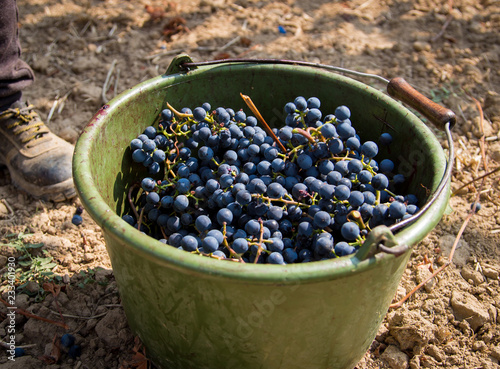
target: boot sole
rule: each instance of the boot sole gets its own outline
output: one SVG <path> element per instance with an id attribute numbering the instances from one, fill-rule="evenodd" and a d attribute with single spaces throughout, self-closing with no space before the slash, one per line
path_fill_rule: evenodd
<path id="1" fill-rule="evenodd" d="M 15 171 L 11 169 L 9 165 L 6 165 L 11 176 L 12 184 L 17 188 L 35 198 L 47 201 L 59 202 L 71 199 L 76 196 L 76 191 L 73 182 L 73 177 L 63 182 L 54 185 L 42 187 L 27 182 L 22 178 L 16 176 Z"/>

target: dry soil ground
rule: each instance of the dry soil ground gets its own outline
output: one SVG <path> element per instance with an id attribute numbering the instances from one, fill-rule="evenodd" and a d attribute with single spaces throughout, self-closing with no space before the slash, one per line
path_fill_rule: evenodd
<path id="1" fill-rule="evenodd" d="M 444 262 L 478 192 L 483 207 L 468 223 L 462 235 L 452 264 L 399 308 L 390 310 L 375 340 L 357 368 L 498 368 L 500 359 L 500 331 L 497 324 L 500 307 L 500 252 L 499 173 L 488 175 L 484 181 L 471 181 L 500 166 L 500 2 L 496 0 L 411 0 L 295 1 L 237 0 L 129 1 L 107 0 L 20 0 L 20 31 L 24 57 L 35 70 L 37 81 L 24 95 L 35 105 L 51 129 L 73 144 L 81 130 L 101 105 L 116 94 L 165 71 L 174 55 L 185 51 L 198 61 L 229 57 L 282 58 L 324 63 L 381 75 L 387 78 L 402 76 L 423 93 L 457 112 L 458 122 L 453 133 L 457 155 L 452 182 L 455 192 L 450 202 L 452 210 L 426 239 L 415 247 L 395 299 L 402 297 Z M 125 320 L 101 231 L 84 211 L 82 226 L 72 225 L 71 219 L 79 203 L 78 199 L 57 204 L 38 201 L 12 187 L 8 171 L 0 167 L 0 271 L 4 288 L 7 256 L 19 257 L 25 253 L 10 246 L 20 233 L 31 234 L 25 242 L 44 245 L 32 253 L 40 258 L 52 257 L 57 266 L 52 270 L 61 277 L 56 303 L 50 290 L 55 285 L 28 284 L 17 297 L 16 306 L 39 316 L 65 323 L 83 349 L 75 361 L 54 343 L 66 330 L 54 324 L 17 314 L 16 319 L 17 344 L 25 347 L 26 355 L 11 362 L 4 351 L 0 352 L 0 367 L 5 368 L 145 368 Z M 7 340 L 7 309 L 0 306 L 0 339 Z M 481 137 L 485 138 L 483 155 L 481 149 Z"/>

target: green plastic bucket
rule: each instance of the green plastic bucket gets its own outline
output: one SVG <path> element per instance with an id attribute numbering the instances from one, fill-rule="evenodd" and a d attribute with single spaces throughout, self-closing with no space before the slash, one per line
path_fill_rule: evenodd
<path id="1" fill-rule="evenodd" d="M 245 264 L 220 261 L 187 253 L 165 245 L 139 232 L 120 218 L 128 208 L 126 191 L 130 183 L 144 175 L 131 163 L 129 142 L 155 121 L 168 101 L 173 107 L 198 106 L 207 101 L 216 106 L 245 107 L 239 92 L 250 96 L 270 125 L 281 125 L 283 120 L 282 106 L 297 96 L 317 96 L 322 102 L 322 110 L 331 112 L 339 105 L 348 105 L 352 112 L 352 121 L 363 140 L 376 140 L 382 132 L 390 131 L 394 138 L 390 153 L 383 149 L 376 158 L 391 157 L 404 175 L 411 180 L 408 190 L 424 199 L 437 188 L 445 172 L 446 160 L 443 150 L 430 130 L 413 114 L 401 104 L 379 91 L 355 80 L 322 69 L 294 65 L 237 62 L 202 66 L 185 71 L 178 67 L 180 58 L 173 62 L 167 73 L 142 83 L 116 97 L 99 110 L 84 129 L 76 145 L 73 165 L 75 185 L 84 207 L 102 229 L 129 325 L 144 343 L 148 357 L 161 368 L 287 368 L 351 368 L 361 359 L 373 340 L 391 302 L 414 245 L 424 238 L 438 223 L 446 208 L 449 194 L 449 179 L 445 189 L 418 220 L 393 235 L 387 227 L 376 228 L 357 255 L 332 260 L 282 266 Z M 398 256 L 377 251 L 380 243 L 407 251 Z"/>

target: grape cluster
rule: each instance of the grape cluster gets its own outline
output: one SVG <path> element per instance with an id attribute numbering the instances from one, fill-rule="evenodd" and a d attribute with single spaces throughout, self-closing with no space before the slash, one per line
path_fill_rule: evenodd
<path id="1" fill-rule="evenodd" d="M 131 188 L 130 193 L 136 190 L 136 207 L 122 218 L 141 231 L 169 245 L 195 254 L 241 262 L 281 264 L 307 262 L 340 257 L 354 253 L 362 244 L 371 228 L 381 225 L 391 225 L 414 214 L 418 209 L 416 195 L 396 195 L 405 180 L 404 176 L 394 173 L 394 162 L 389 159 L 375 161 L 380 145 L 390 145 L 393 138 L 389 133 L 383 133 L 377 143 L 372 141 L 362 142 L 350 120 L 351 113 L 348 107 L 339 105 L 332 114 L 323 116 L 320 99 L 299 97 L 283 106 L 287 117 L 282 128 L 270 129 L 263 121 L 264 129 L 259 126 L 257 118 L 241 110 L 219 107 L 213 110 L 208 102 L 194 109 L 186 108 L 178 111 L 168 104 L 161 114 L 157 128 L 152 125 L 130 143 L 133 161 L 146 166 L 150 175 Z"/>

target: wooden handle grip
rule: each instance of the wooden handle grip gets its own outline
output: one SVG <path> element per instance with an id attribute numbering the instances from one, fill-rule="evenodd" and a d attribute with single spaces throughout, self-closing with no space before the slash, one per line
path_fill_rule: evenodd
<path id="1" fill-rule="evenodd" d="M 438 128 L 444 130 L 445 124 L 449 122 L 452 129 L 456 122 L 456 116 L 454 112 L 432 101 L 413 88 L 410 84 L 400 77 L 395 78 L 391 79 L 387 87 L 387 91 L 389 95 L 407 104 L 422 114 L 427 118 Z"/>

